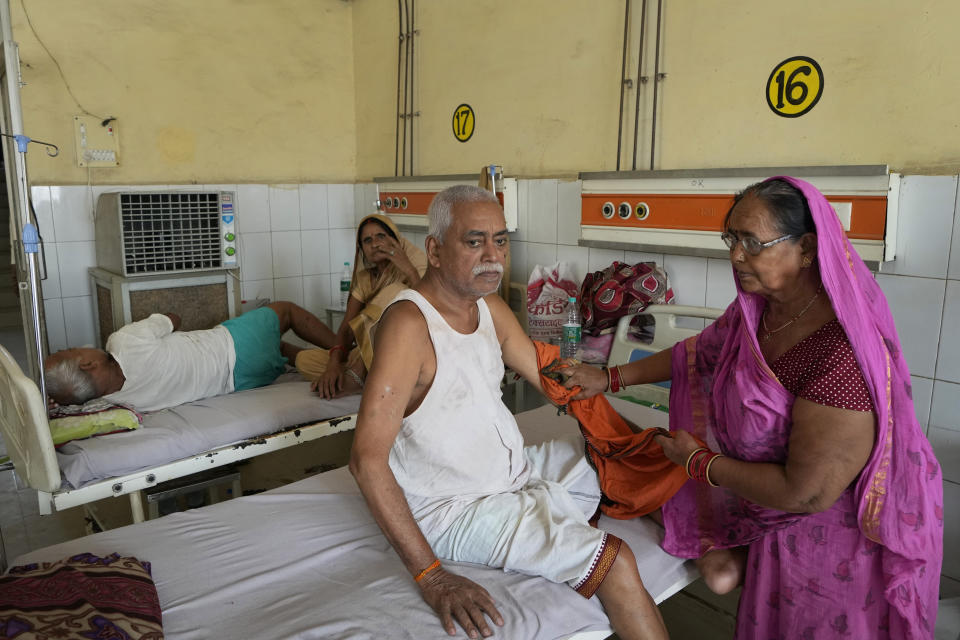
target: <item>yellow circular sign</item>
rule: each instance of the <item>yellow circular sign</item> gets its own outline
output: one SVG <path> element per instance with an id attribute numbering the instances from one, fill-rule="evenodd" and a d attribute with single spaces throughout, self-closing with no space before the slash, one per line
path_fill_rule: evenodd
<path id="1" fill-rule="evenodd" d="M 766 97 L 769 107 L 778 115 L 791 118 L 800 116 L 811 110 L 817 103 L 822 95 L 824 84 L 823 72 L 818 63 L 810 57 L 796 56 L 783 61 L 777 65 L 769 76 L 766 87 Z"/>
<path id="2" fill-rule="evenodd" d="M 452 120 L 453 133 L 456 139 L 461 142 L 465 142 L 470 139 L 473 134 L 475 126 L 475 117 L 474 112 L 471 106 L 464 103 L 455 108 Z"/>

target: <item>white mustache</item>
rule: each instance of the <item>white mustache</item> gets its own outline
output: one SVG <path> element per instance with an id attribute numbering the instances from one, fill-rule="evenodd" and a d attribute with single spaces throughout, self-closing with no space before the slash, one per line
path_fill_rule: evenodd
<path id="1" fill-rule="evenodd" d="M 503 273 L 504 269 L 503 265 L 496 263 L 482 263 L 472 268 L 472 274 L 475 276 L 483 274 L 481 273 L 494 272 L 499 274 Z"/>

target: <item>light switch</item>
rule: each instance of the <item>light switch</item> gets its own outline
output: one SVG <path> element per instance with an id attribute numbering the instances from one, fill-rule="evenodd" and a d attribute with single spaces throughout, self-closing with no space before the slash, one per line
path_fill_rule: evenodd
<path id="1" fill-rule="evenodd" d="M 845 231 L 849 231 L 851 226 L 852 202 L 830 202 L 841 222 L 842 226 Z"/>
<path id="2" fill-rule="evenodd" d="M 119 146 L 116 119 L 103 120 L 89 115 L 79 115 L 74 117 L 76 161 L 78 167 L 114 167 L 119 165 L 118 156 Z"/>

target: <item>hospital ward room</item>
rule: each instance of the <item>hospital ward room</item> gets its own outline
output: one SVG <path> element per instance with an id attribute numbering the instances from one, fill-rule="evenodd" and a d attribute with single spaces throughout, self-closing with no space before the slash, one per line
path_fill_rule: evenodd
<path id="1" fill-rule="evenodd" d="M 960 124 L 960 67 L 953 63 L 960 3 L 871 1 L 505 0 L 0 0 L 2 147 L 0 277 L 0 639 L 248 640 L 501 638 L 507 640 L 960 640 Z"/>

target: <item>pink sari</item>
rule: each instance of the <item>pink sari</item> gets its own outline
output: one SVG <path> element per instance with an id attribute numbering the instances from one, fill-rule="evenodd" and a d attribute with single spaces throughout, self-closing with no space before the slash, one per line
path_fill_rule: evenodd
<path id="1" fill-rule="evenodd" d="M 873 277 L 849 243 L 831 206 L 812 184 L 783 177 L 805 194 L 817 228 L 819 265 L 824 288 L 849 339 L 871 395 L 877 419 L 876 445 L 859 477 L 828 511 L 809 515 L 785 513 L 750 503 L 723 489 L 689 481 L 663 508 L 666 531 L 664 549 L 681 557 L 698 557 L 711 549 L 749 545 L 747 572 L 737 618 L 737 638 L 933 638 L 943 545 L 943 501 L 941 469 L 914 415 L 909 374 L 886 300 Z M 712 448 L 741 461 L 786 462 L 794 396 L 781 386 L 762 356 L 756 339 L 757 323 L 766 303 L 761 297 L 741 291 L 720 319 L 697 336 L 674 346 L 670 412 L 671 429 L 686 429 L 706 441 Z"/>

